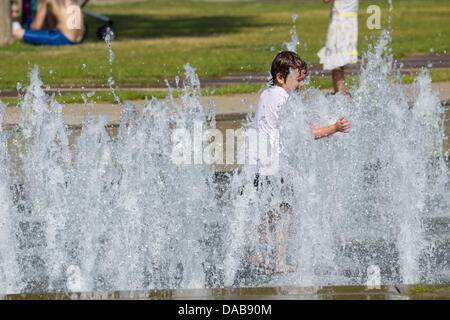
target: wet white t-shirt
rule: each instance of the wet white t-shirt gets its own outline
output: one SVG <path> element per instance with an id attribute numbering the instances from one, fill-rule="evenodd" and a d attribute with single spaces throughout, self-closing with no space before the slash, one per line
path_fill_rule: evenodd
<path id="1" fill-rule="evenodd" d="M 258 170 L 260 174 L 267 175 L 272 175 L 278 173 L 278 168 L 279 154 L 282 149 L 282 143 L 279 131 L 279 122 L 278 120 L 281 109 L 288 99 L 289 95 L 286 90 L 278 86 L 271 86 L 261 94 L 258 104 L 255 120 L 259 136 L 262 133 L 267 133 L 271 147 L 270 157 L 263 160 L 261 153 L 258 153 Z"/>
<path id="2" fill-rule="evenodd" d="M 278 86 L 271 86 L 263 92 L 260 97 L 256 114 L 256 127 L 259 132 L 265 132 L 269 137 L 272 142 L 275 137 L 275 133 L 278 129 L 279 131 L 278 122 L 279 113 L 283 104 L 288 100 L 289 96 L 286 90 Z"/>

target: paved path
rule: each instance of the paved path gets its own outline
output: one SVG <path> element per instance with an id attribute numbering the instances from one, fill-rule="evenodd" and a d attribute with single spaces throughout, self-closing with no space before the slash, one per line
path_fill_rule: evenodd
<path id="1" fill-rule="evenodd" d="M 249 94 L 240 94 L 225 96 L 217 96 L 213 97 L 216 107 L 216 119 L 219 121 L 231 121 L 244 119 L 247 113 L 256 111 L 256 107 L 259 97 L 259 93 L 251 93 Z M 79 126 L 86 116 L 91 116 L 106 115 L 110 125 L 114 125 L 120 123 L 120 117 L 122 113 L 123 107 L 109 103 L 101 103 L 84 105 L 80 103 L 76 104 L 68 104 L 63 110 L 67 125 Z M 439 87 L 441 101 L 446 101 L 450 102 L 450 82 L 442 82 L 440 83 L 432 83 L 432 88 L 435 89 Z M 21 110 L 19 107 L 7 107 L 6 112 L 7 124 L 12 125 L 18 123 Z M 202 97 L 201 100 L 203 106 L 208 107 L 207 97 Z M 408 92 L 409 86 L 405 86 L 405 91 Z M 138 104 L 143 101 L 134 101 Z"/>

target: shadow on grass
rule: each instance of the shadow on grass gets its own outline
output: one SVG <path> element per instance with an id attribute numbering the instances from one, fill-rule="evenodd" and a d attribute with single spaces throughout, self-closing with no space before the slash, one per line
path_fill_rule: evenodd
<path id="1" fill-rule="evenodd" d="M 241 28 L 254 27 L 260 27 L 261 25 L 254 22 L 252 17 L 213 16 L 195 17 L 161 18 L 153 15 L 110 15 L 119 38 L 135 39 L 177 37 L 204 37 L 224 34 L 237 33 Z M 86 21 L 88 28 L 87 41 L 94 41 L 98 40 L 96 34 L 97 30 L 103 23 L 86 16 Z"/>

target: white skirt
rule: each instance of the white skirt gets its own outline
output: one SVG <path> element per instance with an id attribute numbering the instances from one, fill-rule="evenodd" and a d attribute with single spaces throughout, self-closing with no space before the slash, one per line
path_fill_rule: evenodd
<path id="1" fill-rule="evenodd" d="M 357 16 L 353 17 L 343 16 L 339 14 L 336 10 L 333 10 L 330 18 L 331 20 L 329 25 L 326 43 L 326 46 L 321 49 L 318 53 L 319 58 L 324 70 L 331 70 L 353 63 L 357 63 L 357 48 L 358 26 Z"/>

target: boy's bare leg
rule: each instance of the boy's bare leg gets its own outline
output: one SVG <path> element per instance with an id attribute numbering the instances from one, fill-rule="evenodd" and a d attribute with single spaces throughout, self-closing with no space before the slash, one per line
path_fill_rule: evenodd
<path id="1" fill-rule="evenodd" d="M 275 270 L 276 272 L 293 271 L 295 267 L 291 266 L 286 266 L 286 261 L 287 244 L 290 231 L 290 222 L 292 215 L 293 211 L 291 207 L 283 206 L 284 207 L 279 209 L 283 212 L 283 220 L 280 227 L 282 227 L 275 233 L 277 244 L 278 244 L 278 248 L 276 252 L 276 263 Z M 288 270 L 284 270 L 287 267 Z M 286 234 L 286 239 L 284 238 Z"/>
<path id="2" fill-rule="evenodd" d="M 259 239 L 259 244 L 266 248 L 269 243 L 269 236 L 270 234 L 274 235 L 273 242 L 274 240 L 276 248 L 274 267 L 270 261 L 266 261 L 266 258 L 263 252 L 254 253 L 250 258 L 250 263 L 261 267 L 265 266 L 270 270 L 274 269 L 275 272 L 294 271 L 294 266 L 286 266 L 287 238 L 288 240 L 290 229 L 290 223 L 293 211 L 291 207 L 283 205 L 285 206 L 280 207 L 279 212 L 268 211 L 267 220 L 258 227 Z"/>
<path id="3" fill-rule="evenodd" d="M 267 220 L 266 220 L 258 226 L 258 230 L 259 238 L 260 249 L 263 248 L 267 248 L 269 241 L 268 235 L 273 231 L 273 222 L 274 214 L 272 211 L 268 211 L 267 216 Z M 250 263 L 258 267 L 262 267 L 266 265 L 266 258 L 264 254 L 263 250 L 259 250 L 253 254 L 250 258 Z M 268 264 L 269 270 L 271 267 L 270 262 Z"/>
<path id="4" fill-rule="evenodd" d="M 262 267 L 265 263 L 265 257 L 262 251 L 258 249 L 256 253 L 255 251 L 251 256 L 249 260 L 249 262 L 253 265 L 258 267 Z M 259 244 L 262 246 L 266 246 L 268 242 L 267 234 L 265 228 L 265 227 L 262 223 L 258 228 L 259 240 Z"/>

